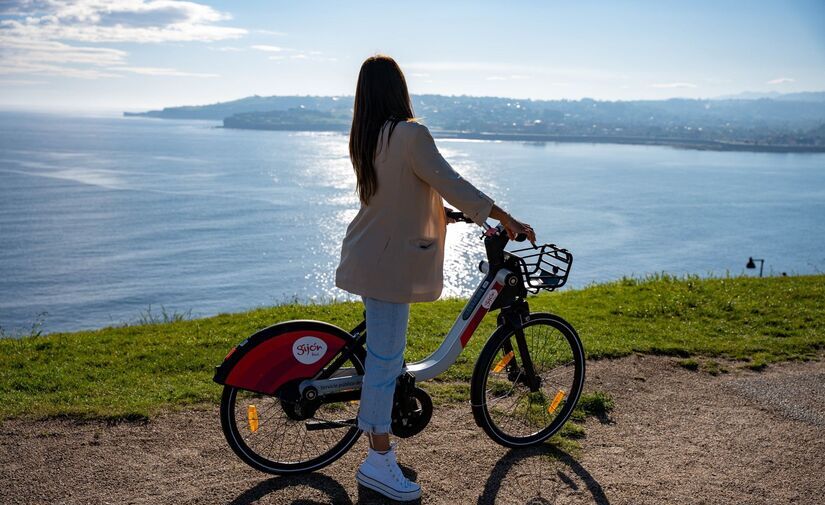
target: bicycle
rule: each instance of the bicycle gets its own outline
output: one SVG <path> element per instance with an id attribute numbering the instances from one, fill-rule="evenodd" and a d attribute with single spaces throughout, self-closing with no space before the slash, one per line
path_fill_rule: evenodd
<path id="1" fill-rule="evenodd" d="M 574 328 L 560 317 L 549 313 L 530 313 L 526 295 L 559 288 L 567 282 L 573 254 L 550 243 L 505 252 L 509 238 L 500 224 L 493 228 L 485 223 L 482 237 L 488 259 L 478 265 L 484 276 L 440 346 L 425 359 L 406 364 L 397 381 L 392 412 L 392 434 L 405 439 L 422 431 L 431 419 L 433 406 L 430 396 L 415 384 L 435 378 L 454 363 L 487 313 L 499 309 L 497 328 L 488 338 L 475 364 L 471 379 L 470 401 L 475 422 L 496 442 L 509 448 L 537 445 L 558 432 L 571 415 L 582 391 L 585 371 L 584 348 Z M 355 422 L 366 353 L 366 320 L 349 331 L 321 321 L 295 320 L 275 324 L 256 333 L 235 346 L 216 369 L 214 381 L 224 386 L 220 406 L 221 426 L 229 446 L 245 463 L 266 473 L 291 474 L 315 471 L 335 461 L 354 445 L 361 433 Z M 458 222 L 473 222 L 458 211 L 447 215 Z"/>

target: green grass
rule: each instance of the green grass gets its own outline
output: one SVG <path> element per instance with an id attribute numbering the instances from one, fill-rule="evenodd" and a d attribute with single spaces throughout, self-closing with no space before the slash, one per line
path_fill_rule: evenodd
<path id="1" fill-rule="evenodd" d="M 167 323 L 149 319 L 149 324 L 0 340 L 0 419 L 12 416 L 71 416 L 83 418 L 139 419 L 169 409 L 219 401 L 220 387 L 211 381 L 213 369 L 233 345 L 262 327 L 290 319 L 320 319 L 351 330 L 361 318 L 362 304 L 350 302 L 325 305 L 286 305 L 195 320 L 166 315 Z M 529 298 L 532 311 L 553 311 L 570 321 L 581 335 L 589 359 L 614 358 L 637 352 L 685 357 L 701 356 L 706 368 L 714 362 L 716 374 L 724 369 L 712 358 L 742 360 L 742 366 L 759 369 L 775 361 L 816 358 L 825 345 L 825 276 L 699 279 L 659 276 L 643 280 L 631 279 Z M 438 346 L 465 302 L 455 299 L 412 306 L 408 339 L 408 361 L 422 358 Z M 428 386 L 438 402 L 465 400 L 475 358 L 494 327 L 495 317 L 487 317 L 455 365 L 439 381 Z"/>
<path id="2" fill-rule="evenodd" d="M 587 393 L 583 393 L 579 400 L 576 408 L 581 410 L 585 415 L 590 415 L 606 419 L 610 411 L 614 410 L 615 404 L 613 399 L 609 394 L 598 391 Z"/>
<path id="3" fill-rule="evenodd" d="M 698 370 L 700 366 L 700 362 L 693 358 L 687 358 L 676 361 L 678 365 L 688 370 L 694 371 Z"/>
<path id="4" fill-rule="evenodd" d="M 724 373 L 728 373 L 729 369 L 723 365 L 714 360 L 706 360 L 702 365 L 701 370 L 711 375 L 715 376 Z"/>
<path id="5" fill-rule="evenodd" d="M 609 414 L 615 407 L 615 403 L 612 397 L 607 393 L 599 391 L 584 391 L 581 396 L 578 403 L 571 416 L 572 421 L 583 422 L 589 416 L 593 416 L 605 421 L 609 420 Z"/>

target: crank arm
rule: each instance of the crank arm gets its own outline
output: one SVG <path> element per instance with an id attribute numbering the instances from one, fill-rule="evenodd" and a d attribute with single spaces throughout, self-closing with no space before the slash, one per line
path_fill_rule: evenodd
<path id="1" fill-rule="evenodd" d="M 357 420 L 355 418 L 347 420 L 326 420 L 328 421 L 320 420 L 313 420 L 305 422 L 305 427 L 307 431 L 315 431 L 328 429 L 347 428 L 351 428 L 356 426 Z"/>

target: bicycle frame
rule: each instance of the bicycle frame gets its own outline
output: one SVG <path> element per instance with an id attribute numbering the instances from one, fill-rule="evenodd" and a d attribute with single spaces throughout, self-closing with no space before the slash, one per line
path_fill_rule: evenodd
<path id="1" fill-rule="evenodd" d="M 408 372 L 414 376 L 416 382 L 428 381 L 446 371 L 456 360 L 474 333 L 481 321 L 493 306 L 496 299 L 505 287 L 506 278 L 513 273 L 506 268 L 500 268 L 494 273 L 488 273 L 478 286 L 457 318 L 444 340 L 434 352 L 420 361 L 406 365 L 401 374 Z M 322 395 L 346 391 L 360 388 L 362 375 L 345 375 L 325 379 L 305 380 L 299 385 L 301 395 L 308 388 L 313 388 Z"/>

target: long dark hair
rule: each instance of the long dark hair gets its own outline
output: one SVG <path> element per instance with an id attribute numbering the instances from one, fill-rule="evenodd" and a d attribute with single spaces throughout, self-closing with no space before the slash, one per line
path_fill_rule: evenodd
<path id="1" fill-rule="evenodd" d="M 350 156 L 356 175 L 359 198 L 363 205 L 367 205 L 371 196 L 377 191 L 377 181 L 374 164 L 377 145 L 382 126 L 389 120 L 388 143 L 398 122 L 413 119 L 412 107 L 405 78 L 399 66 L 390 56 L 376 55 L 366 59 L 360 69 L 354 101 L 353 118 L 350 134 L 349 147 Z"/>

